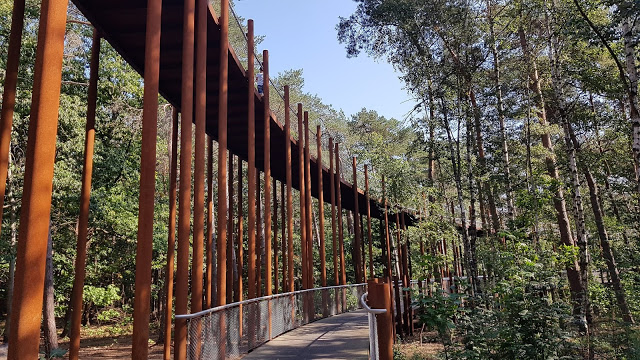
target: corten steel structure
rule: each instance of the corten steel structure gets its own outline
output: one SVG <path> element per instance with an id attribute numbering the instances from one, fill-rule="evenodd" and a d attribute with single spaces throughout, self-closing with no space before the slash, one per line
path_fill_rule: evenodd
<path id="1" fill-rule="evenodd" d="M 248 221 L 248 296 L 254 299 L 260 292 L 261 274 L 256 274 L 257 237 L 260 226 L 265 226 L 265 293 L 270 296 L 273 288 L 271 268 L 271 181 L 281 181 L 282 227 L 282 291 L 294 291 L 293 188 L 300 190 L 300 233 L 302 240 L 302 288 L 313 288 L 312 196 L 319 199 L 321 283 L 327 285 L 324 242 L 324 199 L 330 198 L 332 214 L 332 244 L 334 259 L 334 282 L 346 284 L 346 268 L 342 210 L 355 210 L 356 228 L 360 214 L 386 220 L 386 212 L 364 193 L 341 178 L 338 145 L 329 139 L 330 169 L 324 167 L 321 160 L 321 130 L 317 130 L 317 159 L 310 155 L 308 115 L 298 103 L 298 140 L 292 139 L 289 112 L 289 88 L 285 87 L 285 126 L 272 116 L 269 106 L 268 53 L 264 53 L 264 97 L 258 94 L 253 84 L 254 70 L 253 20 L 248 22 L 248 70 L 244 69 L 228 41 L 229 3 L 222 0 L 220 19 L 206 0 L 72 0 L 101 36 L 110 43 L 135 70 L 144 75 L 138 233 L 137 242 L 132 359 L 146 359 L 148 354 L 158 103 L 160 94 L 174 106 L 170 171 L 170 218 L 168 222 L 168 239 L 166 341 L 171 342 L 171 303 L 175 295 L 176 314 L 186 314 L 189 302 L 192 312 L 231 301 L 232 288 L 227 283 L 228 260 L 233 256 L 231 199 L 234 193 L 226 159 L 238 158 L 238 249 L 236 263 L 240 282 L 243 277 L 242 245 L 242 161 L 247 161 Z M 54 159 L 67 5 L 67 0 L 42 0 L 26 162 L 10 333 L 9 359 L 36 358 L 38 354 L 47 234 L 50 214 Z M 15 82 L 25 1 L 15 0 L 0 130 L 0 192 L 4 191 L 7 165 L 8 134 L 15 95 Z M 92 143 L 95 115 L 99 36 L 94 36 L 90 83 L 77 265 L 76 288 L 81 290 L 84 276 L 81 269 L 86 255 L 86 224 L 90 192 Z M 213 143 L 218 141 L 217 259 L 213 259 Z M 76 321 L 82 292 L 77 290 L 72 297 L 74 311 L 70 356 L 77 359 L 80 342 Z M 175 357 L 180 360 L 187 355 L 185 320 L 177 320 L 175 326 Z M 256 218 L 259 171 L 265 174 L 264 205 L 264 225 Z M 193 250 L 191 246 L 191 164 L 194 156 Z M 180 191 L 176 193 L 178 125 L 180 129 Z M 177 233 L 177 257 L 175 294 L 172 290 L 175 229 Z M 358 245 L 356 271 L 364 278 L 364 253 Z M 391 272 L 388 225 L 386 234 L 389 277 Z M 242 286 L 238 283 L 233 299 L 242 301 Z M 205 160 L 208 192 L 205 206 Z M 166 345 L 164 357 L 169 359 L 170 347 Z M 217 279 L 212 279 L 214 266 L 217 270 Z M 189 268 L 192 286 L 189 293 Z M 194 135 L 195 149 L 191 150 Z"/>

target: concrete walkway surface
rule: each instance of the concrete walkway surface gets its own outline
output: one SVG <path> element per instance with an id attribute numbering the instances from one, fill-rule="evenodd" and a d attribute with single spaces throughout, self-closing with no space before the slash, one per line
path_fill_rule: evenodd
<path id="1" fill-rule="evenodd" d="M 293 330 L 274 339 L 257 348 L 243 358 L 245 360 L 267 360 L 281 360 L 332 359 L 347 359 L 351 360 L 368 359 L 369 340 L 368 335 L 368 320 L 365 310 L 354 311 L 314 322 Z"/>

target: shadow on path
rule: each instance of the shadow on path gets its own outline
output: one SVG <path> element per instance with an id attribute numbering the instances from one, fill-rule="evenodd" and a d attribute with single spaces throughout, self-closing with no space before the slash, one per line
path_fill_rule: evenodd
<path id="1" fill-rule="evenodd" d="M 347 359 L 352 360 L 368 358 L 368 349 L 369 345 L 368 334 L 368 321 L 366 312 L 361 310 L 335 316 L 312 323 L 286 333 L 259 347 L 244 357 L 245 360 L 270 359 L 276 360 L 281 359 Z"/>

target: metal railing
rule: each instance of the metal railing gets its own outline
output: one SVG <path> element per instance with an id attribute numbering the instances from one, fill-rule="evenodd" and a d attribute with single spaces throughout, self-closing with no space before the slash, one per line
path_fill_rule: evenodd
<path id="1" fill-rule="evenodd" d="M 176 315 L 176 319 L 183 319 L 188 322 L 187 345 L 187 359 L 238 359 L 253 349 L 270 340 L 291 330 L 323 318 L 355 310 L 361 307 L 360 298 L 366 290 L 366 284 L 360 284 L 336 286 L 303 290 L 257 298 L 217 307 L 192 314 Z"/>
<path id="2" fill-rule="evenodd" d="M 380 314 L 386 313 L 388 311 L 385 309 L 373 309 L 368 306 L 367 303 L 368 292 L 362 295 L 360 299 L 362 307 L 364 308 L 368 315 L 369 333 L 369 341 L 370 345 L 369 354 L 369 360 L 379 360 L 378 334 L 377 329 L 377 321 L 375 315 Z"/>

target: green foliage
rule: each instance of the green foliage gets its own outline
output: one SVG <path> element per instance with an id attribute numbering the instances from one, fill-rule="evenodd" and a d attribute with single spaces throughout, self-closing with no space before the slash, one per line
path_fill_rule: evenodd
<path id="1" fill-rule="evenodd" d="M 90 304 L 100 307 L 104 307 L 112 305 L 116 301 L 121 299 L 118 288 L 115 285 L 111 284 L 104 288 L 96 287 L 88 285 L 84 285 L 83 298 L 84 302 Z"/>

